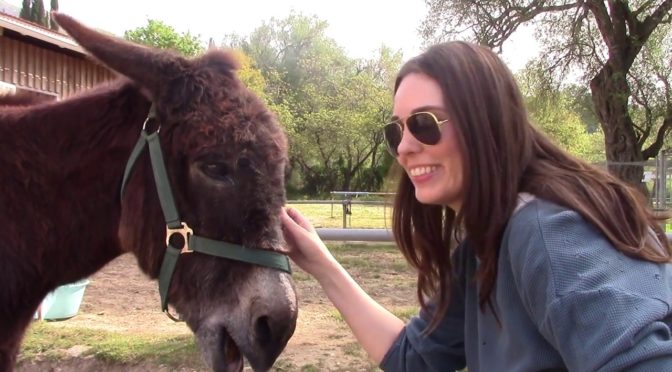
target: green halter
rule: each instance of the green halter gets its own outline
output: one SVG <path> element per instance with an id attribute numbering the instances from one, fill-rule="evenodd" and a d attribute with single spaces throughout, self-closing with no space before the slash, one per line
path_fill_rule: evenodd
<path id="1" fill-rule="evenodd" d="M 284 271 L 291 274 L 291 270 L 288 259 L 285 255 L 280 253 L 226 242 L 218 241 L 194 235 L 192 229 L 180 220 L 168 178 L 158 135 L 160 127 L 154 132 L 148 135 L 146 128 L 148 122 L 156 117 L 154 105 L 152 105 L 145 121 L 139 138 L 130 156 L 124 172 L 121 189 L 122 196 L 133 167 L 146 145 L 148 145 L 154 178 L 161 206 L 167 226 L 166 239 L 166 252 L 163 259 L 159 277 L 159 290 L 161 298 L 161 308 L 172 320 L 179 320 L 168 311 L 168 291 L 177 261 L 181 254 L 196 252 L 268 267 Z"/>

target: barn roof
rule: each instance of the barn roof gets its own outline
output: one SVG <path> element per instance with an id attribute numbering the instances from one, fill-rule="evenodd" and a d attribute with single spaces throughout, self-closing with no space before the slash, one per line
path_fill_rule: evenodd
<path id="1" fill-rule="evenodd" d="M 71 38 L 68 35 L 51 30 L 40 26 L 36 24 L 4 13 L 0 13 L 0 27 L 14 31 L 28 37 L 32 38 L 63 48 L 83 54 L 86 54 L 83 48 L 82 48 Z"/>

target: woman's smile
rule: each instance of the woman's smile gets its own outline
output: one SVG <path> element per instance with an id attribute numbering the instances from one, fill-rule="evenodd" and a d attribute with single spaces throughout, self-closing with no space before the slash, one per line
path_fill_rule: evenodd
<path id="1" fill-rule="evenodd" d="M 413 177 L 417 177 L 425 175 L 433 172 L 437 170 L 439 166 L 432 165 L 430 166 L 419 166 L 411 168 L 408 173 Z"/>
<path id="2" fill-rule="evenodd" d="M 434 178 L 439 170 L 439 166 L 432 165 L 430 166 L 419 166 L 410 168 L 407 172 L 412 182 L 418 187 Z"/>

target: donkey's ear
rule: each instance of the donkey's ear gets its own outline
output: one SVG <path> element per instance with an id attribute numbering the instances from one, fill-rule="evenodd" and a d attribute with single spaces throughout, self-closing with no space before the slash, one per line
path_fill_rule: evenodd
<path id="1" fill-rule="evenodd" d="M 184 58 L 164 51 L 158 51 L 126 41 L 117 37 L 104 34 L 85 26 L 71 17 L 52 10 L 52 16 L 62 28 L 86 50 L 94 57 L 113 70 L 128 77 L 137 83 L 155 98 L 161 90 L 162 85 L 173 77 L 186 67 L 187 63 Z"/>
<path id="2" fill-rule="evenodd" d="M 234 51 L 230 50 L 225 50 L 213 48 L 210 48 L 207 53 L 201 56 L 196 62 L 198 64 L 202 66 L 206 66 L 214 69 L 223 74 L 229 75 L 233 75 L 235 71 L 240 69 L 241 64 L 236 56 Z"/>

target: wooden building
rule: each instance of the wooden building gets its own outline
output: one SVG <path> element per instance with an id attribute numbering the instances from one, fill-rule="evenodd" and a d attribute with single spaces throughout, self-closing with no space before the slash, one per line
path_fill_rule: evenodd
<path id="1" fill-rule="evenodd" d="M 0 13 L 0 94 L 8 92 L 19 92 L 36 95 L 41 98 L 48 99 L 60 99 L 89 88 L 100 83 L 114 79 L 116 75 L 106 68 L 87 57 L 83 49 L 72 39 L 65 34 L 50 30 L 33 23 L 4 13 Z"/>

